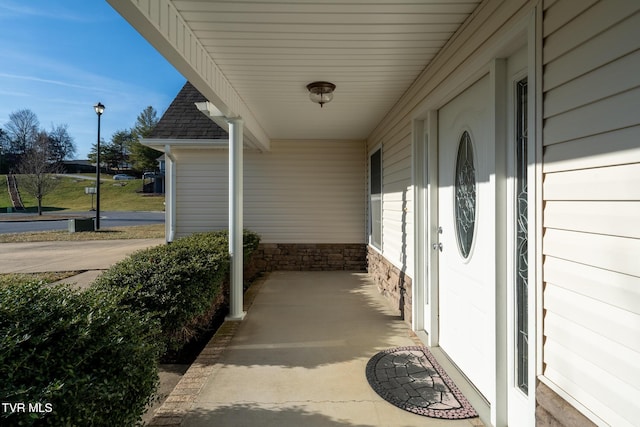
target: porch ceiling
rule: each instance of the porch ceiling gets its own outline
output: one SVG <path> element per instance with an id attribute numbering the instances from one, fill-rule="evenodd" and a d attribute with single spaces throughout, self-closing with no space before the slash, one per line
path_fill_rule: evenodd
<path id="1" fill-rule="evenodd" d="M 480 0 L 323 0 L 107 0 L 222 112 L 244 116 L 248 137 L 266 146 L 274 139 L 365 139 L 478 5 Z M 336 84 L 334 100 L 322 108 L 309 100 L 306 84 L 323 79 Z"/>

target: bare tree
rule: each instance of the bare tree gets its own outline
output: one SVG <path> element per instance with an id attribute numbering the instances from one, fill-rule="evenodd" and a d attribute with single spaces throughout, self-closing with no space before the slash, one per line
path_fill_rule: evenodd
<path id="1" fill-rule="evenodd" d="M 13 112 L 9 115 L 9 121 L 5 126 L 5 130 L 8 136 L 9 144 L 9 151 L 14 155 L 19 157 L 27 152 L 34 143 L 39 133 L 39 121 L 35 113 L 28 109 L 24 109 Z"/>
<path id="2" fill-rule="evenodd" d="M 23 156 L 36 144 L 36 140 L 44 133 L 44 130 L 40 130 L 40 123 L 35 113 L 27 108 L 10 113 L 9 119 L 0 135 L 0 143 L 5 164 L 11 164 L 15 165 L 20 164 Z M 70 135 L 66 124 L 58 125 L 52 125 L 51 131 L 46 133 L 48 138 L 49 152 L 52 161 L 60 162 L 74 155 L 76 151 L 74 140 Z"/>
<path id="3" fill-rule="evenodd" d="M 59 182 L 54 174 L 63 173 L 60 163 L 55 162 L 51 162 L 52 155 L 48 136 L 46 132 L 40 132 L 37 136 L 34 143 L 29 150 L 25 152 L 18 167 L 18 172 L 23 175 L 20 178 L 20 189 L 36 198 L 38 206 L 38 214 L 42 215 L 42 199 L 55 188 Z"/>
<path id="4" fill-rule="evenodd" d="M 4 130 L 0 127 L 0 174 L 6 173 L 8 168 L 6 166 L 8 163 L 6 158 L 8 150 L 8 145 L 9 141 L 8 136 Z"/>

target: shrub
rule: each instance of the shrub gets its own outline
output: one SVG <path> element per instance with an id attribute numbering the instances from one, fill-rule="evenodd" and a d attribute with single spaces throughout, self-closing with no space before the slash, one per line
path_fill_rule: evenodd
<path id="1" fill-rule="evenodd" d="M 193 247 L 172 244 L 143 250 L 116 264 L 101 276 L 94 285 L 97 289 L 109 292 L 113 289 L 123 289 L 121 304 L 151 315 L 160 322 L 165 345 L 171 349 L 176 349 L 189 340 L 194 334 L 194 324 L 197 317 L 205 313 L 221 290 L 223 279 L 228 269 L 227 255 L 219 252 L 210 252 L 200 251 Z"/>
<path id="2" fill-rule="evenodd" d="M 246 262 L 248 257 L 250 257 L 253 252 L 257 249 L 261 239 L 260 235 L 254 232 L 248 230 L 244 230 L 243 235 L 244 256 Z"/>
<path id="3" fill-rule="evenodd" d="M 160 321 L 165 346 L 170 350 L 178 350 L 196 336 L 200 328 L 205 327 L 223 302 L 223 286 L 229 270 L 228 247 L 228 237 L 225 231 L 198 233 L 179 239 L 168 245 L 155 247 L 136 252 L 126 259 L 116 264 L 98 278 L 94 285 L 97 289 L 108 292 L 112 289 L 124 289 L 122 304 L 149 314 Z M 245 252 L 252 251 L 259 241 L 259 237 L 255 233 L 244 232 L 249 242 L 245 247 Z"/>
<path id="4" fill-rule="evenodd" d="M 228 253 L 228 231 L 225 230 L 211 232 L 195 233 L 186 237 L 180 238 L 171 244 L 178 245 L 188 246 L 202 250 L 216 250 L 224 253 Z M 260 240 L 260 235 L 254 232 L 245 229 L 243 232 L 243 246 L 245 261 L 258 247 Z"/>
<path id="5" fill-rule="evenodd" d="M 0 287 L 0 394 L 3 402 L 31 404 L 41 404 L 42 413 L 12 413 L 5 409 L 0 414 L 0 425 L 90 425 L 99 426 L 132 425 L 139 421 L 158 384 L 157 360 L 160 352 L 157 338 L 159 329 L 156 322 L 139 313 L 127 311 L 118 305 L 119 296 L 90 291 L 80 292 L 65 286 L 48 287 L 36 282 L 22 284 L 10 284 Z"/>

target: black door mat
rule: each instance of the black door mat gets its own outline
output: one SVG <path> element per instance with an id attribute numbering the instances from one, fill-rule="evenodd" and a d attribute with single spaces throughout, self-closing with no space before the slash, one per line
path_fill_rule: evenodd
<path id="1" fill-rule="evenodd" d="M 372 388 L 384 399 L 397 407 L 416 414 L 434 418 L 447 419 L 460 419 L 473 418 L 478 416 L 476 412 L 449 377 L 440 366 L 426 347 L 415 346 L 388 349 L 378 353 L 369 360 L 366 370 L 367 379 Z"/>

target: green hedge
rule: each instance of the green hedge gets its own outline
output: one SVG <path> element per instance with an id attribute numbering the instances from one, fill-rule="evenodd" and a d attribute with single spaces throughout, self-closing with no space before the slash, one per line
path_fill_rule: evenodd
<path id="1" fill-rule="evenodd" d="M 177 349 L 187 343 L 193 336 L 222 307 L 229 268 L 227 232 L 198 233 L 169 244 L 142 250 L 115 265 L 101 276 L 89 290 L 80 292 L 65 286 L 52 287 L 33 282 L 0 285 L 0 395 L 3 403 L 19 403 L 41 405 L 42 413 L 0 411 L 0 425 L 132 425 L 138 422 L 158 385 L 157 362 L 165 348 Z M 244 231 L 244 255 L 246 260 L 258 246 L 260 238 L 256 233 Z"/>
<path id="2" fill-rule="evenodd" d="M 244 257 L 244 261 L 247 262 L 252 253 L 257 250 L 261 239 L 260 235 L 254 232 L 248 230 L 244 230 L 243 237 Z"/>
<path id="3" fill-rule="evenodd" d="M 229 272 L 228 237 L 226 230 L 217 232 L 197 233 L 177 240 L 170 244 L 151 248 L 136 252 L 126 259 L 116 264 L 98 278 L 94 285 L 96 289 L 108 292 L 112 289 L 125 289 L 122 304 L 151 315 L 160 321 L 164 343 L 169 350 L 178 350 L 196 336 L 201 328 L 207 326 L 210 320 L 223 303 L 224 295 L 223 288 Z M 257 234 L 245 230 L 244 235 L 244 250 L 247 257 L 256 249 L 260 239 Z"/>
<path id="4" fill-rule="evenodd" d="M 158 343 L 159 326 L 156 321 L 141 313 L 128 311 L 118 304 L 120 297 L 116 293 L 109 295 L 90 290 L 82 292 L 63 286 L 50 287 L 34 282 L 23 284 L 11 284 L 0 287 L 0 394 L 2 402 L 23 403 L 23 411 L 11 413 L 5 404 L 0 413 L 0 425 L 88 425 L 99 426 L 132 425 L 139 421 L 158 384 L 157 362 L 161 349 Z M 30 412 L 29 404 L 38 405 L 41 412 Z"/>

